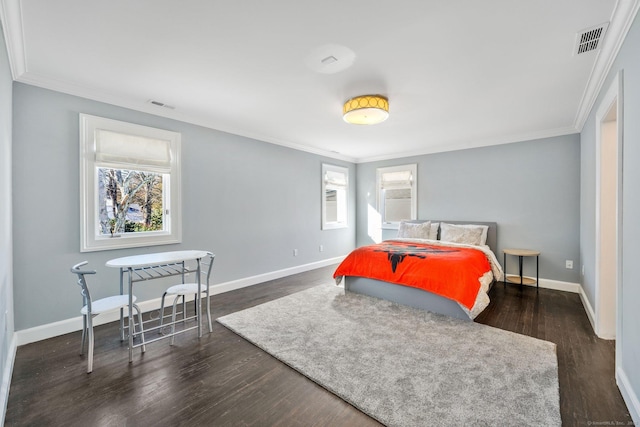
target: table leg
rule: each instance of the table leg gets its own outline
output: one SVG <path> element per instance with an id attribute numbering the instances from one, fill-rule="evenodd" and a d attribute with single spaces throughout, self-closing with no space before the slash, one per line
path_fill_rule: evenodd
<path id="1" fill-rule="evenodd" d="M 504 281 L 503 283 L 506 288 L 507 277 L 506 262 L 506 253 L 503 253 L 503 259 L 504 277 Z"/>
<path id="2" fill-rule="evenodd" d="M 133 315 L 132 317 L 133 309 L 133 292 L 132 285 L 133 287 L 132 276 L 132 269 L 131 266 L 128 270 L 128 288 L 129 292 L 128 299 L 129 297 L 128 306 L 128 324 L 129 358 L 129 363 L 133 362 L 132 361 L 133 347 L 133 336 L 135 331 L 133 327 Z"/>
<path id="3" fill-rule="evenodd" d="M 124 326 L 124 312 L 123 308 L 120 308 L 120 331 L 121 341 L 124 341 L 125 337 Z M 124 272 L 123 268 L 120 268 L 120 295 L 124 295 Z"/>
<path id="4" fill-rule="evenodd" d="M 536 285 L 537 291 L 539 288 L 539 255 L 537 255 L 536 258 Z"/>
<path id="5" fill-rule="evenodd" d="M 519 268 L 520 284 L 522 287 L 523 283 L 523 256 L 519 256 Z"/>
<path id="6" fill-rule="evenodd" d="M 202 335 L 201 326 L 201 272 L 201 265 L 199 257 L 197 260 L 197 274 L 198 292 L 196 296 L 196 303 L 195 307 L 197 324 L 198 328 L 198 335 L 199 339 Z"/>

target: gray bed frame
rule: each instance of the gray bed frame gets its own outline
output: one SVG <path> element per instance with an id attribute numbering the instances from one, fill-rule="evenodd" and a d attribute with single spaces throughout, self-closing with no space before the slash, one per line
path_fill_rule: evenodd
<path id="1" fill-rule="evenodd" d="M 465 320 L 472 321 L 465 311 L 461 308 L 457 302 L 430 292 L 415 288 L 386 282 L 378 280 L 353 276 L 347 276 L 345 279 L 345 291 L 354 292 L 379 298 L 405 305 Z M 453 224 L 475 224 L 488 226 L 487 241 L 486 243 L 495 254 L 497 246 L 497 223 L 493 222 L 465 221 L 446 221 L 431 220 L 431 222 L 443 222 Z M 411 223 L 422 223 L 427 222 L 422 220 L 410 221 Z"/>

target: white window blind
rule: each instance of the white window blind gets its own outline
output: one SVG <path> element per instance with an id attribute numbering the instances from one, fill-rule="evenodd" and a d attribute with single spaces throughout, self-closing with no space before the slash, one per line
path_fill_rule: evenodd
<path id="1" fill-rule="evenodd" d="M 411 170 L 404 170 L 402 171 L 386 172 L 381 174 L 381 180 L 380 184 L 382 189 L 397 189 L 410 188 L 412 184 L 413 178 Z"/>
<path id="2" fill-rule="evenodd" d="M 95 158 L 96 163 L 108 166 L 118 166 L 125 165 L 130 168 L 133 165 L 156 172 L 163 173 L 169 173 L 171 170 L 171 142 L 166 140 L 157 139 L 140 136 L 124 134 L 101 129 L 96 129 L 95 134 L 96 149 Z"/>
<path id="3" fill-rule="evenodd" d="M 325 172 L 325 184 L 327 189 L 343 189 L 347 187 L 347 178 L 345 173 L 343 172 L 329 170 Z"/>

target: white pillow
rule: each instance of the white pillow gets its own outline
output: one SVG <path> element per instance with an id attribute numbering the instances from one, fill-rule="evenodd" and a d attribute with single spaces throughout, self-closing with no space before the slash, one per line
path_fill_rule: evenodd
<path id="1" fill-rule="evenodd" d="M 429 221 L 422 223 L 410 223 L 402 220 L 399 227 L 398 232 L 398 237 L 405 238 L 411 238 L 430 239 L 431 222 Z"/>
<path id="2" fill-rule="evenodd" d="M 488 226 L 484 225 L 464 224 L 457 225 L 444 223 L 441 223 L 441 229 L 440 240 L 449 242 L 476 245 L 486 245 Z"/>
<path id="3" fill-rule="evenodd" d="M 431 223 L 431 226 L 429 234 L 429 239 L 433 240 L 437 240 L 438 236 L 438 230 L 440 226 L 440 223 Z"/>

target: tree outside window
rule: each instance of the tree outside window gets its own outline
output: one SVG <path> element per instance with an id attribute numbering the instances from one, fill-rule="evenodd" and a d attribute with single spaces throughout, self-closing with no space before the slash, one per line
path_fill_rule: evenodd
<path id="1" fill-rule="evenodd" d="M 142 232 L 163 230 L 164 215 L 163 202 L 162 175 L 156 173 L 108 168 L 98 168 L 98 196 L 100 227 L 100 234 L 105 235 L 111 235 L 132 232 Z"/>

